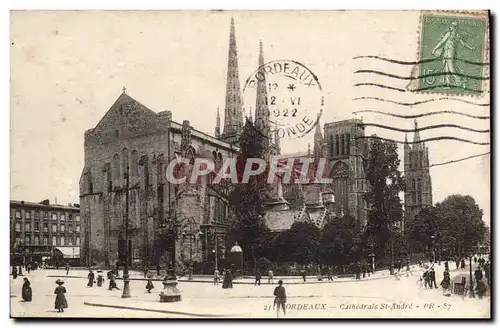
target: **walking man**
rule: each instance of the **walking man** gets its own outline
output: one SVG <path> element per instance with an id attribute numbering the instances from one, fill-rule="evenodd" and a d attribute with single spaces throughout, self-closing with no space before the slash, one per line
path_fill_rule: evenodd
<path id="1" fill-rule="evenodd" d="M 279 280 L 278 285 L 274 290 L 274 294 L 275 298 L 274 303 L 276 305 L 277 311 L 277 317 L 279 317 L 280 306 L 281 307 L 283 311 L 283 315 L 286 316 L 286 292 L 284 287 L 282 286 L 283 282 L 282 280 Z"/>
<path id="2" fill-rule="evenodd" d="M 257 269 L 255 273 L 255 281 L 254 285 L 259 285 L 260 287 L 261 281 L 261 274 L 259 269 Z"/>
<path id="3" fill-rule="evenodd" d="M 436 281 L 436 277 L 435 273 L 434 268 L 431 268 L 430 273 L 430 286 L 432 289 L 434 285 L 434 288 L 438 288 L 437 285 Z"/>
<path id="4" fill-rule="evenodd" d="M 66 275 L 68 276 L 70 267 L 69 262 L 67 262 L 65 266 L 66 271 Z"/>

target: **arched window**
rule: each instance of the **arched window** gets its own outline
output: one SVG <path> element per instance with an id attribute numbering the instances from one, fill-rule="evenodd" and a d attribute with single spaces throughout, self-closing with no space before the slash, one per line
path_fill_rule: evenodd
<path id="1" fill-rule="evenodd" d="M 39 244 L 39 237 L 37 236 L 35 236 L 34 240 L 34 244 L 37 245 Z"/>
<path id="2" fill-rule="evenodd" d="M 46 245 L 48 244 L 48 238 L 47 237 L 43 237 L 43 244 Z"/>
<path id="3" fill-rule="evenodd" d="M 119 179 L 121 178 L 121 174 L 120 165 L 119 155 L 117 154 L 116 153 L 113 157 L 113 168 L 114 180 Z"/>
<path id="4" fill-rule="evenodd" d="M 29 236 L 26 236 L 25 239 L 25 243 L 26 245 L 30 245 L 31 244 L 31 240 Z"/>
<path id="5" fill-rule="evenodd" d="M 138 153 L 135 149 L 131 154 L 131 170 L 130 174 L 133 176 L 137 176 L 138 174 Z"/>
<path id="6" fill-rule="evenodd" d="M 57 238 L 58 237 L 54 236 L 52 238 L 52 245 L 57 245 Z"/>
<path id="7" fill-rule="evenodd" d="M 16 222 L 15 225 L 15 231 L 20 232 L 21 230 L 21 224 L 18 222 Z"/>
<path id="8" fill-rule="evenodd" d="M 76 245 L 80 245 L 80 237 L 76 237 Z"/>
<path id="9" fill-rule="evenodd" d="M 418 178 L 420 179 L 417 179 L 417 190 L 422 190 L 422 179 Z"/>
<path id="10" fill-rule="evenodd" d="M 129 167 L 129 163 L 128 152 L 127 148 L 124 148 L 122 151 L 121 155 L 122 157 L 122 167 L 124 172 L 126 172 L 128 167 Z"/>
<path id="11" fill-rule="evenodd" d="M 415 179 L 412 179 L 412 190 L 415 190 L 416 188 L 416 183 Z"/>
<path id="12" fill-rule="evenodd" d="M 66 237 L 62 236 L 60 238 L 60 245 L 65 245 L 65 238 Z"/>
<path id="13" fill-rule="evenodd" d="M 344 155 L 345 153 L 345 142 L 344 138 L 345 140 L 343 133 L 340 137 L 341 153 L 341 155 Z"/>

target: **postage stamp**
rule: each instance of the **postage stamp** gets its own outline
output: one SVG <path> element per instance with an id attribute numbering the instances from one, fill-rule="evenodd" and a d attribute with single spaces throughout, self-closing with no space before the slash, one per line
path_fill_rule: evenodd
<path id="1" fill-rule="evenodd" d="M 483 93 L 483 83 L 486 79 L 485 60 L 487 48 L 488 18 L 487 14 L 469 15 L 440 12 L 423 12 L 421 18 L 421 30 L 419 44 L 420 49 L 419 68 L 419 86 L 418 91 L 435 93 L 468 94 L 476 95 Z"/>
<path id="2" fill-rule="evenodd" d="M 244 103 L 255 103 L 254 124 L 255 128 L 267 137 L 294 139 L 303 137 L 313 130 L 319 120 L 323 111 L 324 101 L 321 83 L 316 75 L 303 64 L 297 61 L 287 59 L 271 61 L 261 65 L 246 81 L 243 90 Z"/>

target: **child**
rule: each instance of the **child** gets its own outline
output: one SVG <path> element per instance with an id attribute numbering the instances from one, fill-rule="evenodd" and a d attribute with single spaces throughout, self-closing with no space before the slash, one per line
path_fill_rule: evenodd
<path id="1" fill-rule="evenodd" d="M 145 287 L 148 293 L 151 293 L 151 290 L 155 288 L 154 287 L 151 279 L 152 279 L 151 275 L 149 275 L 148 278 L 147 282 L 146 287 Z"/>

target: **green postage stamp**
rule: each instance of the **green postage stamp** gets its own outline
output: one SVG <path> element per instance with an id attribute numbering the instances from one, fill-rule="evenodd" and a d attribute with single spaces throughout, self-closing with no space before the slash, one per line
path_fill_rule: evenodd
<path id="1" fill-rule="evenodd" d="M 487 12 L 475 14 L 460 14 L 444 12 L 422 12 L 421 21 L 419 71 L 419 84 L 418 91 L 436 93 L 480 95 L 484 90 L 484 81 L 489 78 L 486 76 L 489 66 L 486 62 L 488 48 L 487 44 L 488 34 L 488 16 Z"/>

